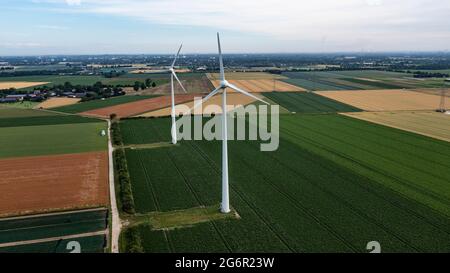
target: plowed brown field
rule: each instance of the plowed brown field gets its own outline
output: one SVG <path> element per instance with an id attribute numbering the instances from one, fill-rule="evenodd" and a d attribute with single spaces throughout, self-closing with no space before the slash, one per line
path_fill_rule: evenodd
<path id="1" fill-rule="evenodd" d="M 171 96 L 162 96 L 160 97 L 152 98 L 129 103 L 122 104 L 109 107 L 101 108 L 89 111 L 83 112 L 80 114 L 84 115 L 96 117 L 106 118 L 110 116 L 110 114 L 116 114 L 120 118 L 132 116 L 151 111 L 163 108 L 170 106 L 171 102 Z M 195 94 L 185 94 L 181 95 L 175 95 L 175 102 L 176 104 L 188 101 L 193 100 L 195 96 L 200 96 Z"/>
<path id="2" fill-rule="evenodd" d="M 61 210 L 91 207 L 104 206 L 108 204 L 108 152 L 91 152 L 89 153 L 13 158 L 0 160 L 0 216 L 16 215 Z"/>

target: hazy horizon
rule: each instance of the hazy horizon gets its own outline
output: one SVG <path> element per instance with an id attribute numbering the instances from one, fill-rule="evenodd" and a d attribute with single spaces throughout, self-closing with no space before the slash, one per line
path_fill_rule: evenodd
<path id="1" fill-rule="evenodd" d="M 0 6 L 0 56 L 84 55 L 103 55 L 172 54 L 180 43 L 184 44 L 183 52 L 187 54 L 212 54 L 216 52 L 215 32 L 221 32 L 224 53 L 256 54 L 349 53 L 408 53 L 447 52 L 450 44 L 450 2 L 434 0 L 344 0 L 340 1 L 324 0 L 311 1 L 295 0 L 224 1 L 212 0 L 8 0 L 3 0 Z"/>

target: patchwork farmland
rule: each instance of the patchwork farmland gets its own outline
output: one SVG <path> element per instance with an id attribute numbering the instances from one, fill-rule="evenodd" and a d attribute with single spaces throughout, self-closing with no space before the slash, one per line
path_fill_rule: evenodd
<path id="1" fill-rule="evenodd" d="M 363 91 L 329 91 L 328 92 L 322 91 L 316 93 L 328 98 L 368 111 L 387 111 L 410 110 L 435 110 L 438 108 L 441 98 L 438 96 L 424 93 L 399 90 L 385 90 Z M 448 104 L 450 104 L 450 98 L 446 97 L 445 99 Z"/>
<path id="2" fill-rule="evenodd" d="M 250 92 L 271 92 L 275 91 L 282 92 L 305 91 L 305 89 L 282 81 L 280 80 L 286 78 L 282 76 L 274 74 L 264 73 L 242 73 L 236 72 L 227 74 L 228 81 L 233 84 L 242 89 L 246 90 Z M 209 73 L 208 76 L 215 88 L 219 86 L 220 82 L 218 74 L 213 73 Z"/>
<path id="3" fill-rule="evenodd" d="M 103 108 L 110 107 L 122 104 L 134 102 L 151 98 L 155 96 L 121 96 L 119 97 L 115 97 L 102 100 L 96 100 L 85 102 L 75 104 L 66 106 L 52 108 L 51 110 L 59 112 L 70 113 L 78 113 L 90 111 Z"/>
<path id="4" fill-rule="evenodd" d="M 0 108 L 0 175 L 1 179 L 0 188 L 3 197 L 0 201 L 0 253 L 9 252 L 69 252 L 68 242 L 79 241 L 83 252 L 103 252 L 106 246 L 109 201 L 107 139 L 99 133 L 106 128 L 106 124 L 98 120 L 46 111 L 26 109 Z"/>
<path id="5" fill-rule="evenodd" d="M 292 72 L 285 72 L 281 74 L 286 77 L 283 81 L 312 91 L 348 90 L 369 90 L 386 89 L 435 88 L 443 87 L 443 80 L 429 79 L 421 79 L 419 80 L 406 73 L 381 71 L 374 71 L 368 70 L 366 71 L 328 71 Z"/>
<path id="6" fill-rule="evenodd" d="M 332 113 L 339 112 L 349 112 L 362 111 L 355 107 L 333 100 L 317 95 L 313 93 L 283 93 L 273 92 L 271 93 L 264 93 L 264 96 L 270 99 L 274 102 L 278 104 L 292 112 L 307 113 L 324 113 L 328 112 Z"/>
<path id="7" fill-rule="evenodd" d="M 260 152 L 258 142 L 235 141 L 229 142 L 231 203 L 240 217 L 215 220 L 177 228 L 159 229 L 152 222 L 133 225 L 122 234 L 122 251 L 130 251 L 129 238 L 138 238 L 139 249 L 148 252 L 366 252 L 365 245 L 374 238 L 381 242 L 384 252 L 448 252 L 450 239 L 448 182 L 449 178 L 449 143 L 334 114 L 280 115 L 281 136 L 279 149 L 275 152 L 267 153 Z M 219 141 L 182 141 L 178 146 L 160 146 L 170 140 L 170 118 L 147 119 L 123 120 L 120 124 L 131 181 L 131 185 L 136 212 L 143 215 L 159 212 L 163 214 L 202 206 L 218 208 L 220 197 L 220 179 L 221 146 Z M 144 147 L 153 143 L 158 145 Z"/>
<path id="8" fill-rule="evenodd" d="M 108 107 L 100 108 L 80 113 L 81 114 L 87 116 L 103 118 L 109 118 L 111 114 L 116 114 L 120 118 L 128 117 L 137 115 L 154 110 L 164 108 L 171 105 L 171 96 L 161 96 L 159 97 L 151 98 L 134 102 L 126 103 Z M 188 101 L 193 100 L 196 95 L 194 94 L 184 94 L 182 95 L 177 95 L 175 99 L 175 103 L 177 104 Z"/>
<path id="9" fill-rule="evenodd" d="M 252 103 L 256 101 L 256 100 L 247 96 L 235 92 L 227 94 L 227 112 L 232 110 L 240 106 L 244 106 Z M 214 113 L 218 114 L 222 113 L 221 106 L 221 95 L 217 95 L 212 97 L 209 101 L 202 105 L 202 114 L 210 114 Z M 165 108 L 153 111 L 138 115 L 140 117 L 162 117 L 171 115 L 171 107 Z M 184 114 L 188 112 L 187 110 L 192 108 L 194 105 L 194 101 L 188 101 L 190 102 L 181 103 L 176 105 L 175 110 L 176 115 Z M 200 113 L 200 109 L 198 109 L 194 114 Z M 262 98 L 262 95 L 258 94 L 256 95 Z M 198 95 L 199 99 L 202 96 Z"/>
<path id="10" fill-rule="evenodd" d="M 69 252 L 68 243 L 74 240 L 81 243 L 83 252 L 108 252 L 109 205 L 107 137 L 100 133 L 107 128 L 105 122 L 95 118 L 108 119 L 112 113 L 118 116 L 113 122 L 114 160 L 117 203 L 123 225 L 119 242 L 120 252 L 367 252 L 366 244 L 374 240 L 379 241 L 384 252 L 450 252 L 450 235 L 449 154 L 448 115 L 432 112 L 439 106 L 440 94 L 436 80 L 417 80 L 404 73 L 377 71 L 323 71 L 319 72 L 285 72 L 281 74 L 229 72 L 229 81 L 280 107 L 280 145 L 277 151 L 268 153 L 259 151 L 259 141 L 229 141 L 231 214 L 219 214 L 221 195 L 221 143 L 217 141 L 181 141 L 176 145 L 170 144 L 170 88 L 167 74 L 127 74 L 113 80 L 127 82 L 151 77 L 159 85 L 130 95 L 79 103 L 77 99 L 59 99 L 30 104 L 27 109 L 0 106 L 0 169 L 0 191 L 5 193 L 0 203 L 0 253 L 23 252 Z M 217 74 L 180 73 L 180 78 L 190 94 L 176 90 L 177 114 L 182 114 L 180 104 L 192 108 L 194 97 L 203 96 L 217 85 Z M 228 104 L 259 105 L 256 100 L 229 91 Z M 221 97 L 216 95 L 206 105 L 220 105 Z M 89 81 L 94 78 L 77 79 Z"/>

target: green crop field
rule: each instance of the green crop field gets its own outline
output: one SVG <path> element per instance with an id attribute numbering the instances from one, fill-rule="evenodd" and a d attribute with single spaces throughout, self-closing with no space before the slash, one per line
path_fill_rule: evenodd
<path id="1" fill-rule="evenodd" d="M 89 118 L 72 115 L 56 115 L 54 116 L 42 116 L 30 117 L 8 118 L 4 118 L 0 119 L 0 127 L 14 127 L 27 126 L 50 125 L 63 124 L 86 123 L 97 123 L 100 121 L 97 119 Z"/>
<path id="2" fill-rule="evenodd" d="M 107 150 L 107 137 L 100 135 L 101 130 L 106 130 L 106 122 L 99 122 L 97 123 L 85 123 L 37 126 L 9 127 L 0 128 L 0 147 L 3 147 L 0 151 L 0 158 L 27 156 L 47 155 L 58 154 L 77 153 L 93 151 Z"/>
<path id="3" fill-rule="evenodd" d="M 157 118 L 153 119 L 125 119 L 120 122 L 120 130 L 123 137 L 123 141 L 125 145 L 132 144 L 143 144 L 150 143 L 167 142 L 171 140 L 170 132 L 170 128 L 171 124 L 166 118 Z"/>
<path id="4" fill-rule="evenodd" d="M 71 105 L 54 108 L 50 110 L 68 113 L 79 113 L 96 109 L 117 105 L 132 102 L 150 98 L 155 97 L 155 95 L 151 96 L 122 96 L 110 98 L 103 100 L 94 100 L 85 102 L 81 102 Z"/>
<path id="5" fill-rule="evenodd" d="M 161 80 L 165 80 L 168 82 L 170 79 L 170 74 L 168 73 L 128 73 L 126 74 L 121 76 L 118 78 L 133 79 L 144 80 L 148 78 L 153 80 L 156 81 Z M 187 79 L 199 79 L 205 76 L 205 73 L 177 73 L 177 74 L 180 79 L 180 80 Z"/>
<path id="6" fill-rule="evenodd" d="M 9 118 L 33 117 L 49 116 L 53 116 L 57 114 L 49 112 L 44 111 L 28 109 L 14 108 L 2 106 L 0 104 L 0 119 Z"/>
<path id="7" fill-rule="evenodd" d="M 443 79 L 414 79 L 411 74 L 395 72 L 364 70 L 357 71 L 323 71 L 301 72 L 286 72 L 281 75 L 290 78 L 283 81 L 314 91 L 343 90 L 361 90 L 384 89 L 420 88 L 435 87 L 440 87 L 443 83 Z"/>
<path id="8" fill-rule="evenodd" d="M 167 231 L 151 230 L 150 226 L 138 226 L 144 251 L 203 252 L 365 252 L 368 241 L 379 241 L 384 252 L 450 252 L 450 219 L 449 192 L 450 144 L 383 126 L 375 126 L 366 122 L 336 115 L 281 115 L 281 136 L 279 149 L 274 152 L 260 152 L 259 142 L 229 141 L 230 175 L 230 202 L 239 214 L 239 219 L 218 220 L 185 228 Z M 217 141 L 183 141 L 174 147 L 127 151 L 136 207 L 142 212 L 161 211 L 217 204 L 220 200 L 221 144 Z M 140 123 L 142 127 L 152 127 L 151 131 L 169 131 L 170 119 L 155 119 Z M 156 142 L 161 141 L 147 136 L 147 130 L 134 130 L 134 140 Z M 142 132 L 143 136 L 137 137 Z"/>
<path id="9" fill-rule="evenodd" d="M 62 214 L 52 214 L 21 218 L 0 219 L 0 245 L 7 243 L 60 237 L 61 236 L 73 235 L 101 231 L 107 229 L 107 223 L 108 211 L 101 208 L 101 210 L 82 211 Z M 68 252 L 66 249 L 67 240 L 59 240 L 50 242 L 29 244 L 18 246 L 0 247 L 0 253 L 27 252 Z M 102 252 L 105 245 L 106 239 L 104 235 L 99 236 L 91 236 L 84 238 L 75 238 L 68 241 L 79 241 L 83 252 Z"/>
<path id="10" fill-rule="evenodd" d="M 19 102 L 11 103 L 8 103 L 6 107 L 16 108 L 25 109 L 32 109 L 39 104 L 39 102 L 23 101 Z"/>
<path id="11" fill-rule="evenodd" d="M 343 80 L 360 84 L 363 84 L 375 87 L 379 89 L 400 89 L 405 87 L 403 86 L 389 83 L 374 81 L 365 80 L 352 78 L 344 78 L 341 80 Z"/>
<path id="12" fill-rule="evenodd" d="M 317 95 L 313 93 L 299 92 L 273 92 L 269 93 L 264 93 L 264 96 L 276 103 L 292 112 L 305 113 L 321 113 L 350 112 L 361 111 L 361 110 L 349 105 L 344 104 L 330 99 L 325 98 L 322 96 Z"/>
<path id="13" fill-rule="evenodd" d="M 0 220 L 0 244 L 18 241 L 22 241 L 49 238 L 74 234 L 79 234 L 103 230 L 107 227 L 107 210 L 93 210 L 95 211 L 77 212 L 66 214 L 51 214 L 28 218 L 8 219 Z"/>

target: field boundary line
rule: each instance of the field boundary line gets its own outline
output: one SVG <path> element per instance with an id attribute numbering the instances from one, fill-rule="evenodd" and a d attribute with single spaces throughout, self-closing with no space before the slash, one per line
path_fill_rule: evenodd
<path id="1" fill-rule="evenodd" d="M 107 208 L 102 207 L 98 207 L 98 208 L 85 209 L 81 210 L 76 210 L 57 212 L 43 213 L 30 215 L 18 216 L 8 217 L 4 218 L 0 218 L 0 222 L 5 221 L 13 220 L 30 219 L 34 218 L 47 217 L 63 215 L 68 215 L 72 214 L 88 212 L 99 211 L 107 211 Z"/>
<path id="2" fill-rule="evenodd" d="M 13 242 L 0 244 L 0 248 L 16 246 L 19 246 L 32 244 L 43 243 L 61 240 L 66 240 L 80 238 L 96 236 L 101 235 L 107 235 L 108 233 L 107 229 L 104 230 L 95 232 L 94 232 L 79 234 L 69 235 L 65 236 L 53 237 L 42 239 L 41 239 L 22 241 Z"/>

